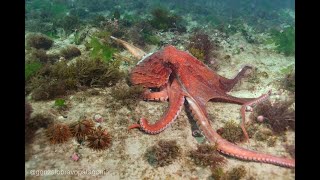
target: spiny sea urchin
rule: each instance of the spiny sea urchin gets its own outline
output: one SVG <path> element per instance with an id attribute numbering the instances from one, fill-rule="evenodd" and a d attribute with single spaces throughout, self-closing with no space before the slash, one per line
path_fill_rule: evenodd
<path id="1" fill-rule="evenodd" d="M 92 133 L 94 129 L 93 130 L 94 124 L 92 120 L 83 119 L 85 120 L 80 120 L 76 122 L 71 124 L 70 127 L 73 136 L 80 140 L 84 140 L 85 136 L 86 136 Z"/>
<path id="2" fill-rule="evenodd" d="M 98 128 L 94 130 L 92 134 L 88 135 L 87 139 L 89 143 L 88 144 L 89 147 L 95 150 L 104 150 L 110 147 L 111 145 L 111 141 L 112 139 L 110 135 L 107 131 L 106 129 L 102 129 L 102 128 L 100 125 Z"/>
<path id="3" fill-rule="evenodd" d="M 55 144 L 66 142 L 71 136 L 71 132 L 68 125 L 62 124 L 54 124 L 54 125 L 48 128 L 47 133 L 48 138 L 49 136 L 50 143 Z"/>

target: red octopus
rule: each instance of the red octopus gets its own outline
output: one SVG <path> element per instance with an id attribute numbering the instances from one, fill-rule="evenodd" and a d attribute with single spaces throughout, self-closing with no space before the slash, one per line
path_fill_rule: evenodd
<path id="1" fill-rule="evenodd" d="M 152 100 L 169 101 L 169 107 L 165 114 L 154 124 L 149 124 L 145 118 L 140 119 L 139 124 L 135 124 L 129 127 L 129 129 L 135 128 L 139 128 L 143 131 L 149 134 L 158 134 L 167 128 L 176 118 L 179 114 L 183 106 L 185 101 L 193 114 L 199 128 L 203 133 L 210 143 L 215 143 L 219 152 L 237 158 L 244 160 L 268 163 L 281 166 L 295 168 L 295 160 L 283 157 L 279 157 L 250 150 L 243 148 L 224 139 L 215 131 L 212 129 L 206 109 L 206 103 L 209 101 L 221 101 L 230 103 L 234 103 L 242 105 L 241 111 L 242 119 L 241 127 L 248 141 L 248 136 L 244 127 L 245 119 L 245 112 L 247 107 L 254 105 L 268 98 L 271 91 L 257 98 L 239 98 L 227 94 L 244 75 L 246 71 L 252 67 L 246 66 L 240 70 L 238 74 L 232 79 L 228 79 L 219 75 L 193 56 L 187 52 L 181 51 L 170 45 L 163 48 L 163 49 L 148 56 L 141 50 L 126 42 L 117 38 L 111 37 L 123 45 L 137 58 L 143 58 L 131 72 L 131 82 L 135 85 L 142 85 L 147 89 L 143 95 L 145 100 Z M 159 91 L 150 91 L 150 89 L 158 89 Z"/>

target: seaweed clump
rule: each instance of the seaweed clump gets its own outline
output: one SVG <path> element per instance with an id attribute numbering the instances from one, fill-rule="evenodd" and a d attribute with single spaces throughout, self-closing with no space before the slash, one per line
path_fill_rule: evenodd
<path id="1" fill-rule="evenodd" d="M 31 104 L 27 102 L 25 102 L 25 124 L 30 118 L 31 114 L 33 111 Z"/>
<path id="2" fill-rule="evenodd" d="M 271 30 L 271 39 L 268 41 L 270 41 L 276 45 L 276 50 L 279 52 L 283 53 L 287 56 L 294 55 L 295 53 L 295 31 L 294 27 L 290 26 L 280 31 L 274 30 L 276 29 Z"/>
<path id="3" fill-rule="evenodd" d="M 155 167 L 162 167 L 170 164 L 179 156 L 180 150 L 180 149 L 175 140 L 170 141 L 160 140 L 157 144 L 149 148 L 145 154 L 145 157 L 149 163 L 151 165 Z"/>
<path id="4" fill-rule="evenodd" d="M 88 48 L 92 48 L 90 55 L 93 59 L 101 59 L 107 62 L 108 62 L 112 59 L 113 55 L 116 51 L 116 49 L 112 48 L 109 44 L 105 45 L 101 42 L 99 40 L 97 37 L 92 37 L 89 44 L 87 44 Z M 100 32 L 100 34 L 98 34 L 98 36 L 109 37 L 110 33 L 108 32 Z"/>
<path id="5" fill-rule="evenodd" d="M 96 60 L 87 60 L 79 59 L 70 67 L 75 73 L 78 81 L 82 86 L 95 87 L 99 87 L 110 86 L 114 85 L 122 78 L 123 74 L 119 70 L 119 62 L 117 61 L 106 63 L 103 61 L 98 59 Z M 86 67 L 85 69 L 83 68 Z"/>
<path id="6" fill-rule="evenodd" d="M 213 52 L 217 47 L 210 39 L 208 35 L 200 31 L 197 31 L 190 37 L 189 42 L 187 48 L 190 53 L 198 59 L 208 64 L 210 63 L 212 54 Z"/>
<path id="7" fill-rule="evenodd" d="M 287 74 L 282 80 L 281 82 L 283 87 L 285 88 L 283 89 L 286 89 L 291 92 L 295 92 L 295 73 L 293 70 L 292 72 Z"/>
<path id="8" fill-rule="evenodd" d="M 53 118 L 50 116 L 43 114 L 36 114 L 28 120 L 25 124 L 25 142 L 26 144 L 30 143 L 33 139 L 35 132 L 40 128 L 45 128 L 45 129 L 53 123 Z"/>
<path id="9" fill-rule="evenodd" d="M 264 120 L 265 118 L 265 123 L 269 125 L 272 130 L 275 134 L 279 134 L 283 133 L 289 129 L 294 130 L 295 130 L 295 114 L 294 110 L 290 108 L 294 102 L 295 101 L 289 100 L 291 101 L 278 101 L 274 103 L 272 103 L 269 101 L 267 101 L 263 103 L 257 105 L 254 111 L 250 116 L 251 119 L 255 119 L 256 120 L 258 116 L 263 116 Z"/>
<path id="10" fill-rule="evenodd" d="M 58 109 L 65 109 L 67 106 L 64 99 L 56 99 L 54 103 L 54 107 Z"/>
<path id="11" fill-rule="evenodd" d="M 54 53 L 55 54 L 48 54 L 46 50 L 42 49 L 38 49 L 32 48 L 29 51 L 29 48 L 26 52 L 26 59 L 25 57 L 26 64 L 38 61 L 39 62 L 43 64 L 51 63 L 55 62 L 59 59 L 59 55 Z"/>
<path id="12" fill-rule="evenodd" d="M 68 125 L 62 124 L 55 124 L 51 126 L 47 129 L 47 135 L 49 138 L 51 144 L 56 144 L 63 143 L 67 141 L 68 141 L 71 136 L 72 135 Z"/>
<path id="13" fill-rule="evenodd" d="M 45 63 L 49 61 L 49 57 L 44 49 L 32 49 L 31 51 L 31 55 L 33 59 L 39 60 L 41 63 Z"/>
<path id="14" fill-rule="evenodd" d="M 239 166 L 234 168 L 229 171 L 225 172 L 224 171 L 222 168 L 218 168 L 212 169 L 212 177 L 216 180 L 239 180 L 245 177 L 247 173 L 247 172 L 244 166 L 242 165 Z"/>
<path id="15" fill-rule="evenodd" d="M 269 129 L 268 128 L 264 128 L 259 130 L 254 134 L 256 136 L 254 136 L 257 141 L 266 141 L 268 146 L 271 147 L 273 147 L 275 145 L 277 138 L 277 136 L 273 136 L 273 132 Z"/>
<path id="16" fill-rule="evenodd" d="M 60 19 L 55 22 L 55 26 L 58 27 L 63 28 L 64 31 L 68 34 L 70 34 L 80 27 L 81 23 L 81 21 L 78 16 L 71 15 L 67 15 Z"/>
<path id="17" fill-rule="evenodd" d="M 182 24 L 182 18 L 179 16 L 175 14 L 171 13 L 166 9 L 162 8 L 156 8 L 151 11 L 152 16 L 152 20 L 151 18 L 150 23 L 155 29 L 166 31 L 168 31 L 171 29 L 177 30 L 179 32 L 185 32 L 186 30 L 186 29 Z"/>
<path id="18" fill-rule="evenodd" d="M 37 61 L 33 61 L 35 62 L 27 62 L 25 65 L 25 79 L 26 81 L 30 79 L 33 76 L 41 69 L 43 65 L 39 62 Z"/>
<path id="19" fill-rule="evenodd" d="M 68 60 L 81 55 L 81 52 L 77 47 L 73 46 L 69 46 L 65 48 L 60 51 L 60 53 L 64 58 Z"/>
<path id="20" fill-rule="evenodd" d="M 25 102 L 25 143 L 30 142 L 33 137 L 35 130 L 32 130 L 34 129 L 28 127 L 28 124 L 30 123 L 29 119 L 30 120 L 31 115 L 33 111 L 32 106 L 29 104 L 31 103 Z"/>
<path id="21" fill-rule="evenodd" d="M 214 146 L 205 144 L 201 144 L 203 145 L 198 145 L 197 150 L 194 150 L 190 151 L 190 156 L 193 160 L 196 165 L 205 166 L 209 166 L 213 168 L 216 168 L 224 163 L 225 163 L 225 158 L 219 154 Z"/>
<path id="22" fill-rule="evenodd" d="M 295 146 L 293 145 L 285 145 L 284 148 L 285 146 L 285 150 L 289 153 L 292 158 L 295 158 Z"/>
<path id="23" fill-rule="evenodd" d="M 93 134 L 88 135 L 87 139 L 88 143 L 89 141 L 88 146 L 91 148 L 98 151 L 100 150 L 104 150 L 110 147 L 111 145 L 111 141 L 112 139 L 109 133 L 108 133 L 106 129 L 102 129 L 102 128 L 100 125 L 99 127 L 95 129 L 92 133 Z"/>
<path id="24" fill-rule="evenodd" d="M 48 115 L 44 114 L 37 114 L 35 115 L 31 118 L 29 124 L 28 122 L 28 127 L 30 127 L 36 130 L 40 128 L 47 128 L 52 124 L 53 124 L 54 121 L 52 117 Z"/>
<path id="25" fill-rule="evenodd" d="M 234 180 L 238 180 L 242 178 L 244 178 L 244 177 L 247 173 L 245 167 L 242 165 L 239 166 L 234 168 L 227 172 L 227 175 L 225 179 Z"/>
<path id="26" fill-rule="evenodd" d="M 73 135 L 74 136 L 79 140 L 84 140 L 85 138 L 85 136 L 89 135 L 93 132 L 94 128 L 94 124 L 92 120 L 90 120 L 84 119 L 71 124 L 70 127 L 71 131 Z"/>
<path id="27" fill-rule="evenodd" d="M 126 84 L 119 83 L 111 89 L 111 96 L 117 101 L 115 102 L 120 102 L 120 106 L 121 105 L 119 108 L 125 106 L 129 109 L 134 109 L 140 98 L 139 98 L 141 95 L 143 91 L 143 87 L 141 86 L 130 86 L 130 87 Z M 117 108 L 113 104 L 112 106 L 113 108 Z"/>
<path id="28" fill-rule="evenodd" d="M 130 38 L 131 41 L 132 39 L 133 44 L 137 45 L 141 47 L 145 47 L 146 45 L 146 43 L 157 45 L 159 45 L 161 41 L 160 38 L 153 34 L 153 29 L 151 25 L 147 22 L 145 21 L 141 21 L 133 25 L 133 27 L 128 30 L 128 35 Z"/>
<path id="29" fill-rule="evenodd" d="M 195 32 L 190 38 L 190 42 L 188 46 L 188 49 L 192 55 L 193 54 L 196 57 L 201 60 L 207 60 L 209 59 L 209 55 L 213 47 L 213 45 L 208 35 L 201 32 Z"/>
<path id="30" fill-rule="evenodd" d="M 240 142 L 242 142 L 244 139 L 243 131 L 242 130 L 238 124 L 234 121 L 232 120 L 225 123 L 224 127 L 221 128 L 217 130 L 218 135 L 219 134 L 225 139 L 233 143 Z"/>
<path id="31" fill-rule="evenodd" d="M 68 92 L 66 85 L 63 81 L 52 80 L 48 78 L 42 78 L 40 79 L 36 78 L 30 82 L 33 84 L 30 84 L 29 88 L 32 88 L 32 92 L 31 96 L 33 100 L 37 101 L 42 100 L 48 100 L 53 99 L 56 97 L 60 97 L 67 94 Z M 36 84 L 40 84 L 39 85 L 37 88 Z"/>
<path id="32" fill-rule="evenodd" d="M 62 96 L 72 91 L 80 89 L 80 90 L 86 87 L 100 87 L 111 86 L 115 84 L 118 80 L 122 78 L 123 74 L 119 69 L 119 62 L 115 61 L 107 63 L 99 59 L 95 60 L 90 59 L 86 60 L 81 58 L 76 60 L 76 62 L 69 65 L 64 61 L 58 62 L 51 66 L 48 66 L 40 71 L 37 76 L 31 79 L 26 88 L 27 92 L 32 92 L 32 98 L 35 100 L 47 100 Z"/>
<path id="33" fill-rule="evenodd" d="M 52 40 L 48 37 L 45 35 L 38 33 L 31 33 L 33 34 L 29 34 L 26 38 L 26 43 L 28 47 L 32 47 L 37 49 L 41 49 L 48 50 L 53 44 L 53 40 Z"/>

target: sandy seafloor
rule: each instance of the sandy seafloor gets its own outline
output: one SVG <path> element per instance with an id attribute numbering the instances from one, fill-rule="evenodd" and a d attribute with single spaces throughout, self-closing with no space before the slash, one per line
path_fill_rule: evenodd
<path id="1" fill-rule="evenodd" d="M 34 140 L 26 150 L 30 156 L 25 165 L 26 179 L 105 179 L 109 180 L 124 179 L 207 179 L 211 174 L 210 168 L 196 166 L 188 156 L 189 151 L 195 149 L 199 143 L 192 135 L 191 127 L 184 109 L 174 123 L 161 133 L 156 135 L 148 135 L 136 129 L 128 131 L 127 127 L 135 122 L 132 118 L 146 117 L 150 122 L 155 122 L 164 113 L 168 103 L 164 102 L 147 102 L 140 100 L 135 109 L 130 111 L 127 107 L 113 108 L 118 103 L 110 96 L 111 88 L 95 88 L 101 92 L 96 96 L 87 96 L 86 91 L 78 92 L 66 97 L 69 110 L 65 112 L 66 119 L 53 108 L 54 101 L 30 101 L 33 108 L 32 116 L 41 113 L 50 113 L 54 118 L 55 122 L 71 123 L 77 121 L 82 115 L 91 118 L 98 113 L 106 120 L 100 124 L 109 131 L 112 136 L 112 145 L 109 149 L 98 152 L 91 149 L 84 145 L 78 150 L 82 158 L 75 163 L 70 157 L 78 146 L 75 138 L 63 144 L 54 145 L 50 144 L 45 134 L 45 129 L 41 128 L 36 133 Z M 249 64 L 267 73 L 269 77 L 260 79 L 260 83 L 251 83 L 245 79 L 232 90 L 229 94 L 240 97 L 257 97 L 271 89 L 277 95 L 273 95 L 270 99 L 286 99 L 288 92 L 284 91 L 280 95 L 279 79 L 283 78 L 279 70 L 295 63 L 294 57 L 287 57 L 277 53 L 265 46 L 248 44 L 240 34 L 235 34 L 227 40 L 222 40 L 221 44 L 223 53 L 231 55 L 231 60 L 227 63 L 222 62 L 217 73 L 228 78 L 232 78 L 244 64 Z M 245 166 L 247 173 L 245 179 L 252 177 L 259 180 L 276 179 L 287 180 L 295 178 L 294 170 L 269 164 L 243 161 L 226 156 L 227 162 L 223 167 L 226 171 L 239 165 Z M 144 154 L 148 148 L 156 144 L 160 140 L 176 140 L 178 145 L 182 150 L 181 155 L 170 165 L 156 168 L 152 167 L 144 158 Z M 212 125 L 215 130 L 222 126 L 226 122 L 230 120 L 240 121 L 240 105 L 212 102 L 208 102 L 207 109 L 210 117 L 215 117 Z M 283 147 L 283 143 L 278 138 L 275 147 L 268 147 L 266 143 L 251 139 L 250 143 L 239 143 L 240 146 L 256 151 L 269 153 L 274 155 L 290 157 Z M 29 174 L 33 170 L 50 170 L 81 171 L 100 170 L 104 173 L 93 175 L 89 174 L 73 175 L 38 176 Z M 287 132 L 287 144 L 294 144 L 294 132 Z M 242 45 L 243 49 L 239 54 L 233 52 Z M 55 42 L 56 47 L 60 42 Z"/>

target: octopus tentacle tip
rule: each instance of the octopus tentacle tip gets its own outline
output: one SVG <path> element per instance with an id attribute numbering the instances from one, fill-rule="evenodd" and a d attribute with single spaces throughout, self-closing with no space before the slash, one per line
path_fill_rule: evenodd
<path id="1" fill-rule="evenodd" d="M 146 53 L 144 51 L 133 45 L 128 43 L 128 42 L 125 41 L 117 38 L 113 36 L 110 36 L 110 38 L 123 45 L 135 58 L 140 59 L 146 55 Z"/>
<path id="2" fill-rule="evenodd" d="M 140 124 L 134 124 L 130 126 L 129 125 L 128 130 L 130 130 L 136 128 L 140 128 L 141 127 Z"/>

